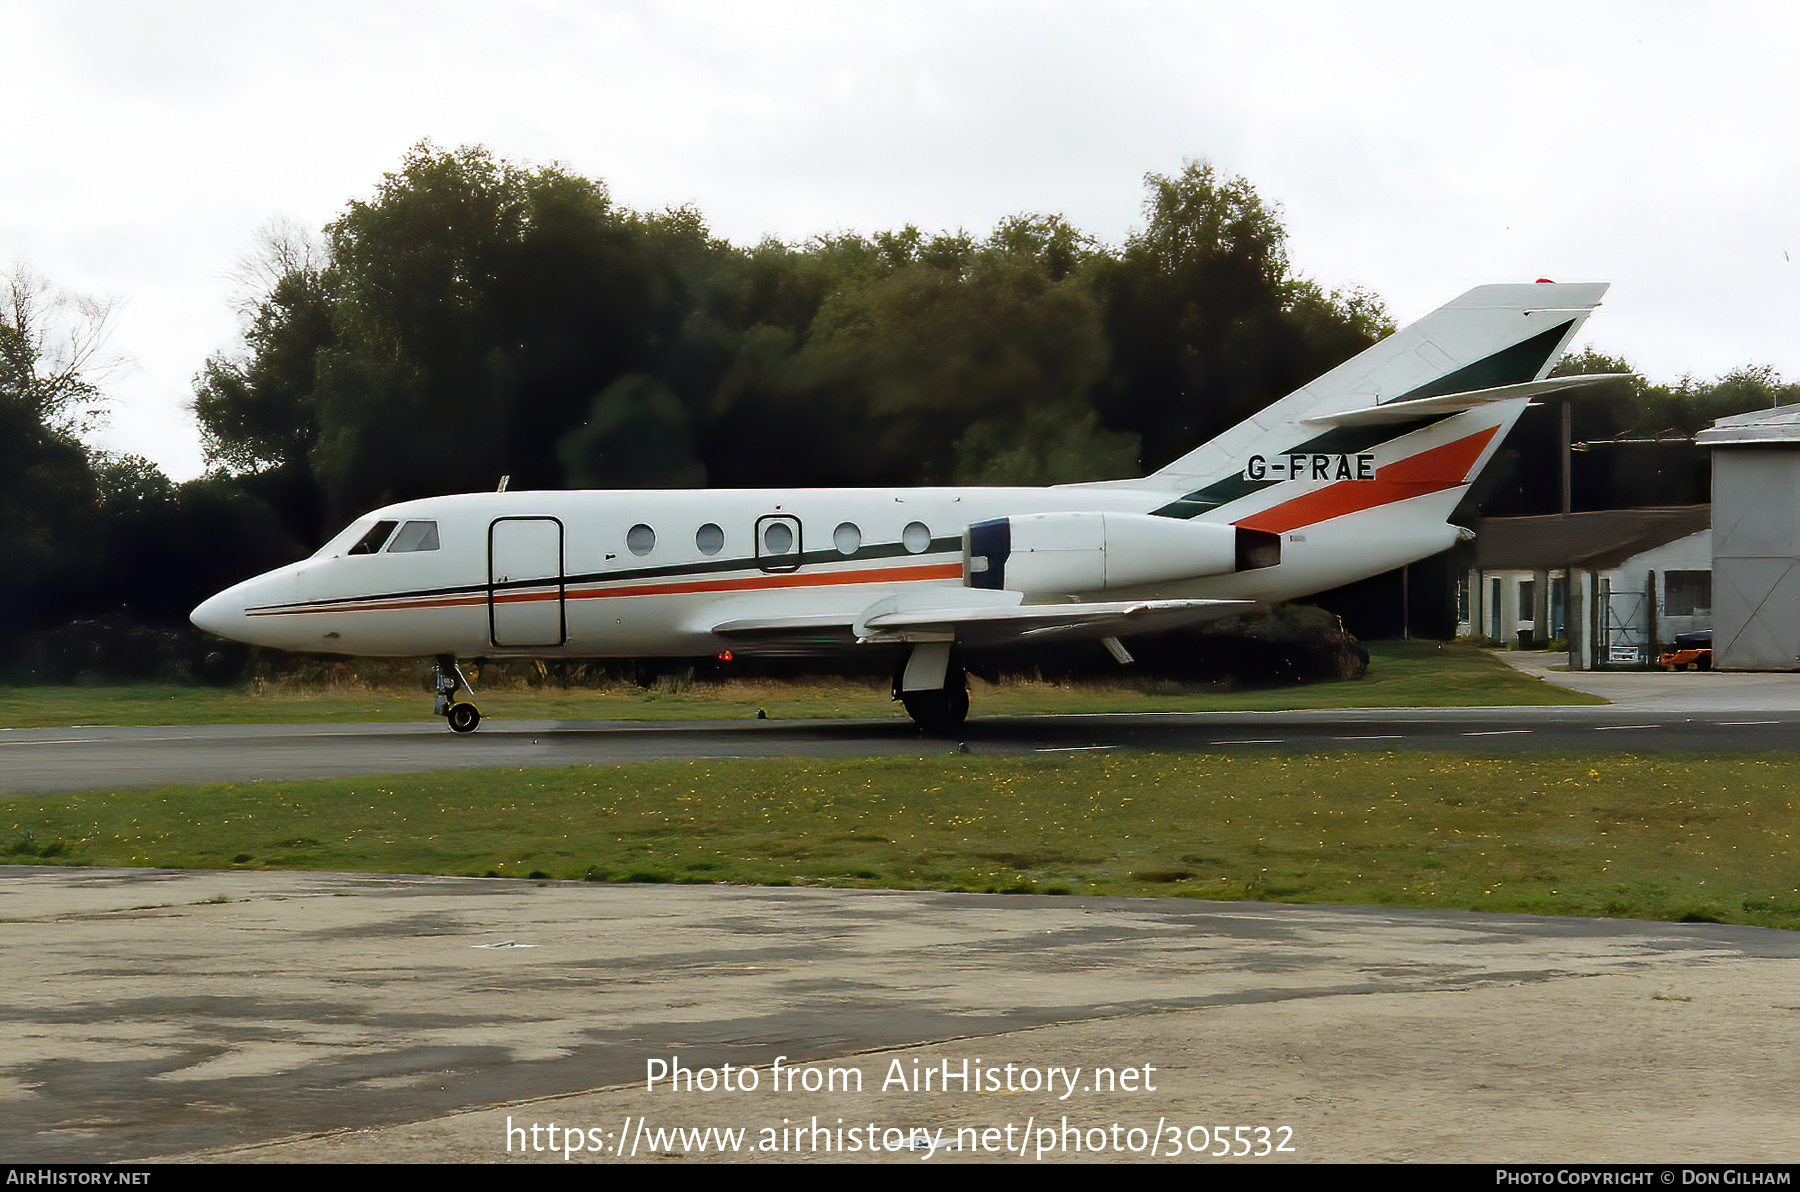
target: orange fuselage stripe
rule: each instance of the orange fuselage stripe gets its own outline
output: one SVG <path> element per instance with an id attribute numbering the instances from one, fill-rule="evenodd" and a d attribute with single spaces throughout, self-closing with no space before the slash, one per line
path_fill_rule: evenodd
<path id="1" fill-rule="evenodd" d="M 896 582 L 915 582 L 961 578 L 962 564 L 948 563 L 835 572 L 793 573 L 713 580 L 697 580 L 571 591 L 513 592 L 491 594 L 496 605 L 560 599 L 581 600 L 660 595 L 713 593 Z M 369 598 L 362 600 L 347 599 L 340 604 L 319 607 L 255 610 L 251 615 L 412 610 L 488 604 L 490 593 L 481 593 L 416 600 Z M 545 586 L 561 583 L 555 579 L 545 579 Z"/>

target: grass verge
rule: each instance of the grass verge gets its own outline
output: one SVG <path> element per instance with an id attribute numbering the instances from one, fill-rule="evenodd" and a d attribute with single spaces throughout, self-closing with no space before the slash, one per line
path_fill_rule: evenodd
<path id="1" fill-rule="evenodd" d="M 432 873 L 628 882 L 706 882 L 1255 899 L 1800 926 L 1800 889 L 1794 847 L 1800 753 L 1731 760 L 1651 757 L 1480 759 L 1448 754 L 1281 756 L 1080 755 L 1019 759 L 961 756 L 816 762 L 740 760 L 101 791 L 7 801 L 0 809 L 7 860 L 18 863 Z"/>
<path id="2" fill-rule="evenodd" d="M 1581 704 L 1605 702 L 1524 676 L 1487 652 L 1473 647 L 1416 643 L 1372 643 L 1370 672 L 1363 679 L 1245 690 L 1132 678 L 1128 670 L 1112 681 L 1065 684 L 1017 679 L 990 685 L 975 679 L 972 695 L 975 715 L 1012 715 L 1042 713 Z M 174 684 L 0 688 L 0 728 L 112 725 L 405 722 L 429 719 L 432 696 L 420 682 L 376 685 L 347 663 L 339 685 L 221 689 Z M 760 710 L 777 719 L 904 716 L 883 683 L 830 678 L 799 682 L 739 680 L 702 684 L 668 676 L 646 690 L 627 684 L 588 688 L 535 687 L 483 688 L 477 699 L 488 719 L 627 720 L 751 718 Z"/>

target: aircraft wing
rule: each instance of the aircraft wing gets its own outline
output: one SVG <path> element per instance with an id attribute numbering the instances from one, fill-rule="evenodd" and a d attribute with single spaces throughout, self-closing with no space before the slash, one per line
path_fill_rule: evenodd
<path id="1" fill-rule="evenodd" d="M 1101 638 L 1176 629 L 1250 611 L 1260 606 L 1253 600 L 1140 600 L 1045 604 L 978 604 L 907 609 L 892 608 L 887 600 L 853 618 L 770 617 L 729 620 L 713 625 L 712 632 L 725 640 L 777 649 L 850 640 L 863 644 L 951 641 L 974 646 L 991 646 L 1053 638 Z"/>

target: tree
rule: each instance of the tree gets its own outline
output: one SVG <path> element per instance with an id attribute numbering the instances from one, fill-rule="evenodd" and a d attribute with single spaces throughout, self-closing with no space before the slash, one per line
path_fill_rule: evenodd
<path id="1" fill-rule="evenodd" d="M 478 146 L 448 152 L 421 143 L 367 202 L 355 202 L 328 230 L 335 291 L 333 346 L 319 353 L 315 407 L 320 430 L 310 461 L 338 517 L 396 497 L 491 486 L 504 473 L 520 486 L 554 487 L 565 475 L 555 445 L 588 418 L 596 398 L 622 376 L 670 371 L 668 351 L 689 312 L 690 278 L 716 248 L 695 212 L 683 209 L 645 218 L 615 209 L 602 185 L 552 166 L 527 168 L 498 160 Z"/>
<path id="2" fill-rule="evenodd" d="M 1160 463 L 1360 349 L 1388 328 L 1379 303 L 1366 293 L 1330 294 L 1289 272 L 1279 217 L 1242 179 L 1222 179 L 1203 163 L 1147 180 L 1147 228 L 1116 254 L 1056 215 L 1014 214 L 985 236 L 916 227 L 738 249 L 714 239 L 692 207 L 642 215 L 614 206 L 604 185 L 558 168 L 510 164 L 475 146 L 448 152 L 422 142 L 367 200 L 352 202 L 315 253 L 293 229 L 274 229 L 244 274 L 255 299 L 243 356 L 215 356 L 198 380 L 196 401 L 213 460 L 239 476 L 307 475 L 318 488 L 321 530 L 388 499 L 489 486 L 509 474 L 515 488 L 594 484 L 896 484 L 1003 479 L 1017 483 L 1106 478 Z"/>
<path id="3" fill-rule="evenodd" d="M 890 248 L 865 256 L 846 252 L 841 242 L 828 246 L 829 257 L 859 264 L 841 271 L 804 328 L 749 328 L 718 392 L 708 462 L 716 484 L 929 484 L 995 474 L 988 465 L 1009 448 L 1009 432 L 1026 433 L 1027 418 L 1053 409 L 1079 422 L 1106 367 L 1107 351 L 1099 310 L 1085 282 L 1072 275 L 1055 282 L 1037 256 L 966 244 L 962 233 L 928 238 L 911 229 L 873 240 Z M 1115 473 L 1119 442 L 1093 437 L 1014 456 L 1003 472 L 1016 476 L 1023 460 L 1054 454 L 1088 480 Z M 1097 446 L 1102 459 L 1076 465 L 1068 455 Z M 1046 431 L 1035 425 L 1028 433 L 1041 443 Z M 1135 458 L 1135 439 L 1125 453 Z"/>
<path id="4" fill-rule="evenodd" d="M 17 637 L 67 605 L 77 595 L 79 576 L 93 563 L 93 535 L 87 532 L 96 509 L 95 482 L 79 432 L 94 425 L 105 411 L 101 383 L 120 363 L 103 355 L 114 306 L 108 303 L 59 292 L 20 266 L 0 282 L 0 518 L 0 627 L 0 633 Z"/>
<path id="5" fill-rule="evenodd" d="M 93 469 L 97 498 L 104 513 L 112 517 L 127 516 L 171 502 L 175 497 L 175 486 L 154 463 L 141 455 L 131 454 L 115 455 L 101 453 L 95 461 Z"/>
<path id="6" fill-rule="evenodd" d="M 1104 431 L 1094 410 L 1082 403 L 1071 401 L 1059 406 L 1034 407 L 1012 417 L 974 423 L 955 444 L 955 480 L 978 485 L 1029 486 L 1085 482 L 1134 475 L 1138 469 L 1139 440 L 1135 434 Z"/>
<path id="7" fill-rule="evenodd" d="M 1093 237 L 1074 228 L 1060 214 L 1051 216 L 1019 214 L 1003 219 L 987 241 L 987 250 L 1011 260 L 1033 264 L 1052 282 L 1061 282 L 1098 257 L 1098 243 Z"/>
<path id="8" fill-rule="evenodd" d="M 705 466 L 699 461 L 687 409 L 661 380 L 642 374 L 632 374 L 613 383 L 594 400 L 588 421 L 559 440 L 558 451 L 571 485 L 582 488 L 646 488 L 705 487 L 707 478 Z"/>
<path id="9" fill-rule="evenodd" d="M 334 326 L 335 294 L 324 251 L 309 233 L 288 221 L 275 220 L 259 232 L 255 249 L 239 262 L 235 275 L 240 288 L 237 307 L 249 323 L 244 338 L 249 353 L 241 357 L 219 353 L 209 358 L 196 380 L 195 411 L 201 426 L 208 461 L 236 475 L 282 468 L 305 472 L 319 433 L 315 405 L 318 354 L 337 342 Z"/>
<path id="10" fill-rule="evenodd" d="M 122 358 L 103 355 L 116 311 L 116 303 L 56 290 L 19 264 L 0 283 L 0 398 L 50 433 L 72 438 L 96 426 L 104 417 L 105 400 L 100 385 L 126 363 Z"/>
<path id="11" fill-rule="evenodd" d="M 1122 256 L 1098 264 L 1097 284 L 1113 352 L 1113 367 L 1100 407 L 1106 425 L 1142 434 L 1146 467 L 1159 467 L 1370 345 L 1390 328 L 1378 302 L 1364 292 L 1325 296 L 1315 284 L 1291 275 L 1279 209 L 1264 203 L 1246 179 L 1221 177 L 1206 161 L 1191 161 L 1175 176 L 1147 175 L 1146 228 L 1130 237 Z"/>

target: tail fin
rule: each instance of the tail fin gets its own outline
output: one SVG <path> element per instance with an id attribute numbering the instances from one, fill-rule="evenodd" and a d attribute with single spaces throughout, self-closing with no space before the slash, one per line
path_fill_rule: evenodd
<path id="1" fill-rule="evenodd" d="M 1128 485 L 1181 495 L 1156 512 L 1175 517 L 1213 516 L 1278 530 L 1427 492 L 1461 491 L 1486 462 L 1531 398 L 1612 378 L 1591 376 L 1545 379 L 1608 288 L 1605 283 L 1541 283 L 1479 286 L 1394 334 L 1157 472 Z M 1292 507 L 1277 515 L 1276 502 Z"/>

